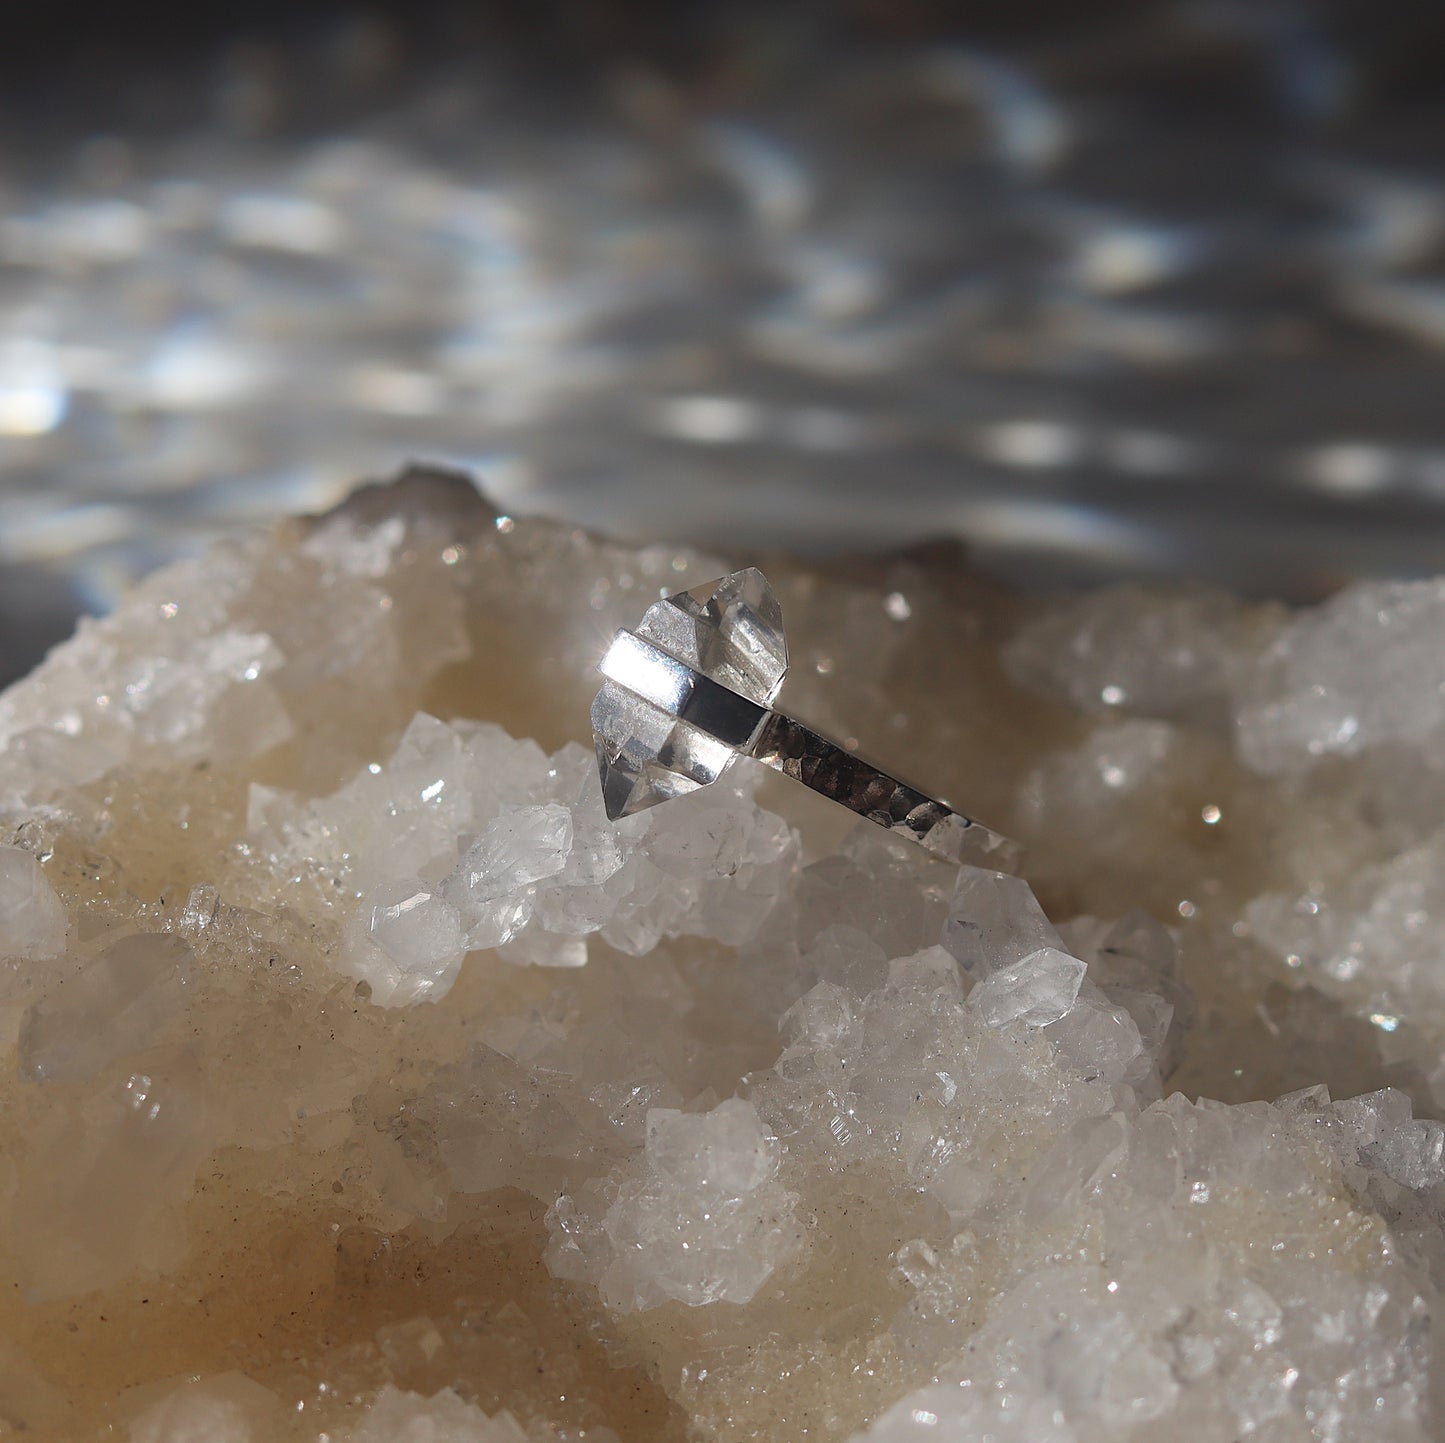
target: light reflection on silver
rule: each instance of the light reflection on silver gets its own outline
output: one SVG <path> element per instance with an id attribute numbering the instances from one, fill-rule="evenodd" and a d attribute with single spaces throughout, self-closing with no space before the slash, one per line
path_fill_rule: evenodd
<path id="1" fill-rule="evenodd" d="M 945 530 L 969 539 L 984 560 L 1045 580 L 1187 571 L 1261 589 L 1318 592 L 1351 571 L 1404 572 L 1437 567 L 1445 473 L 1437 378 L 1445 335 L 1445 189 L 1437 169 L 1365 164 L 1347 150 L 1356 60 L 1275 6 L 1165 4 L 1121 30 L 1102 25 L 1086 51 L 828 48 L 777 36 L 779 64 L 739 79 L 725 111 L 653 74 L 620 72 L 592 108 L 576 102 L 540 129 L 525 118 L 532 99 L 498 57 L 470 56 L 465 86 L 452 73 L 418 74 L 412 98 L 342 139 L 251 138 L 289 98 L 238 61 L 216 122 L 169 141 L 90 140 L 42 182 L 8 181 L 0 205 L 0 556 L 67 570 L 86 605 L 104 606 L 111 584 L 237 521 L 330 504 L 353 482 L 416 455 L 476 466 L 508 509 L 559 513 L 642 537 L 829 547 L 906 541 Z M 1186 57 L 1207 31 L 1237 47 L 1239 77 L 1267 74 L 1292 122 L 1216 144 L 1166 107 L 1123 99 L 1162 57 Z M 360 49 L 386 58 L 384 29 Z"/>
<path id="2" fill-rule="evenodd" d="M 668 654 L 655 644 L 624 630 L 618 632 L 599 666 L 600 673 L 629 692 L 731 748 L 747 750 L 755 743 L 768 714 L 765 708 Z"/>
<path id="3" fill-rule="evenodd" d="M 615 637 L 599 665 L 600 672 L 626 689 L 675 716 L 680 715 L 691 688 L 688 669 L 656 648 L 648 645 L 629 632 L 621 631 Z"/>

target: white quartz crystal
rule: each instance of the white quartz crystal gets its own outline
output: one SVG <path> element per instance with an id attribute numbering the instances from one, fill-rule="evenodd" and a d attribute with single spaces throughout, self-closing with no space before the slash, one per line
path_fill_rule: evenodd
<path id="1" fill-rule="evenodd" d="M 792 665 L 780 704 L 1028 843 L 1023 877 L 953 866 L 750 766 L 615 824 L 605 818 L 587 720 L 603 647 L 659 599 L 738 568 L 681 548 L 627 550 L 551 523 L 496 517 L 465 483 L 420 476 L 158 575 L 0 700 L 0 1435 L 205 1443 L 906 1443 L 1422 1443 L 1442 1436 L 1440 1292 L 1445 1270 L 1445 714 L 1438 582 L 1365 586 L 1297 614 L 1190 589 L 1025 602 L 999 595 L 940 556 L 817 569 L 770 561 Z M 751 587 L 736 643 L 782 658 L 771 608 Z"/>
<path id="2" fill-rule="evenodd" d="M 322 800 L 253 786 L 250 810 L 254 829 L 297 868 L 324 874 L 357 897 L 339 966 L 371 988 L 373 1001 L 396 1006 L 443 994 L 454 982 L 466 950 L 505 947 L 508 961 L 549 966 L 575 966 L 587 960 L 587 937 L 597 934 L 610 945 L 636 955 L 650 951 L 664 936 L 707 931 L 736 942 L 753 933 L 766 918 L 795 848 L 786 825 L 751 806 L 751 776 L 724 783 L 698 799 L 691 826 L 668 817 L 628 819 L 619 827 L 604 816 L 592 755 L 574 742 L 549 757 L 531 742 L 517 742 L 499 728 L 468 721 L 449 724 L 418 713 L 384 762 L 370 762 L 336 792 Z"/>
<path id="3" fill-rule="evenodd" d="M 1042 1027 L 1058 1021 L 1070 1011 L 1077 999 L 1087 964 L 1055 948 L 1046 948 L 1030 954 L 1020 961 L 993 971 L 981 981 L 970 996 L 970 1003 L 988 1026 L 1001 1027 L 1016 1021 L 1028 1026 Z"/>
<path id="4" fill-rule="evenodd" d="M 1021 878 L 970 867 L 958 868 L 951 904 L 941 932 L 943 943 L 967 975 L 978 978 L 1042 951 L 1056 949 L 1061 940 L 1027 885 Z"/>
<path id="5" fill-rule="evenodd" d="M 749 1102 L 730 1098 L 700 1116 L 662 1107 L 648 1111 L 645 1147 L 635 1166 L 616 1183 L 576 1199 L 564 1193 L 551 1213 L 554 1237 L 547 1261 L 558 1276 L 595 1280 L 606 1303 L 623 1312 L 650 1307 L 670 1299 L 696 1306 L 722 1301 L 748 1303 L 777 1267 L 796 1254 L 803 1234 L 793 1215 L 794 1197 L 776 1182 L 780 1147 Z"/>
<path id="6" fill-rule="evenodd" d="M 570 809 L 554 803 L 504 808 L 471 844 L 448 879 L 448 894 L 460 911 L 469 948 L 494 948 L 511 939 L 531 918 L 535 900 L 535 884 L 564 870 L 572 846 L 573 818 Z"/>
<path id="7" fill-rule="evenodd" d="M 865 1436 L 870 1440 L 988 1437 L 1016 1440 L 1161 1436 L 1165 1418 L 1189 1436 L 1430 1437 L 1422 1381 L 1428 1365 L 1428 1289 L 1391 1265 L 1388 1233 L 1347 1209 L 1333 1257 L 1355 1259 L 1373 1281 L 1363 1288 L 1285 1245 L 1264 1247 L 1246 1220 L 1265 1186 L 1279 1211 L 1268 1236 L 1281 1236 L 1314 1216 L 1326 1196 L 1349 1197 L 1348 1175 L 1361 1158 L 1356 1138 L 1337 1121 L 1351 1104 L 1236 1108 L 1186 1102 L 1177 1096 L 1131 1117 L 1117 1112 L 1077 1125 L 1057 1138 L 1016 1188 L 1002 1184 L 1024 1228 L 1003 1221 L 1002 1207 L 990 1210 L 944 1255 L 913 1254 L 906 1268 L 916 1293 L 904 1324 L 914 1338 L 952 1328 L 951 1301 L 989 1276 L 998 1290 L 967 1353 L 936 1382 L 896 1404 Z M 1437 1163 L 1427 1183 L 1438 1188 L 1443 1175 Z"/>
<path id="8" fill-rule="evenodd" d="M 20 847 L 0 847 L 0 944 L 9 962 L 42 961 L 58 957 L 64 950 L 67 931 L 67 915 L 63 905 L 33 854 Z"/>
<path id="9" fill-rule="evenodd" d="M 1313 759 L 1333 753 L 1353 755 L 1391 742 L 1419 746 L 1430 756 L 1445 759 L 1445 659 L 1439 641 L 1445 621 L 1445 583 L 1434 581 L 1360 586 L 1286 624 L 1252 669 L 1241 690 L 1237 722 L 1240 752 L 1248 764 L 1263 772 L 1305 769 Z"/>
<path id="10" fill-rule="evenodd" d="M 421 1000 L 449 988 L 461 966 L 466 948 L 466 930 L 459 910 L 416 877 L 389 880 L 368 891 L 354 916 L 341 969 L 369 983 L 373 999 L 383 1004 L 402 1005 Z"/>

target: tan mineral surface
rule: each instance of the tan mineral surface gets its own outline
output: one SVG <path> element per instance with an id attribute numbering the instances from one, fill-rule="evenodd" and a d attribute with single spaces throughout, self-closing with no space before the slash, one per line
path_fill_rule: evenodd
<path id="1" fill-rule="evenodd" d="M 1298 614 L 1187 589 L 1023 602 L 974 577 L 952 551 L 817 567 L 762 557 L 783 606 L 793 663 L 780 704 L 1027 843 L 1024 880 L 946 865 L 745 762 L 706 789 L 613 825 L 603 816 L 587 726 L 598 655 L 651 601 L 756 559 L 618 546 L 554 524 L 495 516 L 464 481 L 419 475 L 156 575 L 0 699 L 0 1436 L 149 1443 L 868 1440 L 872 1443 L 1075 1443 L 1420 1440 L 1442 1437 L 1436 1289 L 1445 1266 L 1441 1108 L 1445 1091 L 1445 583 L 1368 585 Z"/>

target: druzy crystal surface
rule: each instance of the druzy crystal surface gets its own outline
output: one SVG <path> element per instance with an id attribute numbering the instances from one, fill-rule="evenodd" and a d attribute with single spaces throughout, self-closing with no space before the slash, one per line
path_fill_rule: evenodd
<path id="1" fill-rule="evenodd" d="M 1445 1273 L 1445 925 L 1445 584 L 1362 585 L 1303 613 L 1183 589 L 1022 602 L 976 580 L 951 553 L 814 568 L 766 557 L 793 651 L 780 703 L 977 810 L 1029 845 L 1022 877 L 949 864 L 746 761 L 670 805 L 608 821 L 588 732 L 596 663 L 618 626 L 750 559 L 618 546 L 545 522 L 496 517 L 464 481 L 419 475 L 156 575 L 0 699 L 0 1434 L 140 1443 L 650 1443 L 930 1443 L 1413 1442 L 1442 1436 L 1440 1286 Z"/>

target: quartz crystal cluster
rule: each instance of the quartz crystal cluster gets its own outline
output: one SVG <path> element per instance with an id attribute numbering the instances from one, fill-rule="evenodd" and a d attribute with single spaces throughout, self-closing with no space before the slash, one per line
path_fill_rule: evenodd
<path id="1" fill-rule="evenodd" d="M 156 575 L 0 698 L 0 1436 L 166 1443 L 739 1443 L 1151 1443 L 1155 1440 L 1424 1443 L 1445 1428 L 1439 1292 L 1445 1273 L 1445 1012 L 1445 584 L 1361 585 L 1305 613 L 1182 589 L 1023 602 L 976 580 L 952 553 L 813 567 L 767 561 L 790 627 L 787 709 L 1018 835 L 1030 848 L 1021 876 L 951 865 L 745 762 L 702 789 L 609 823 L 587 734 L 596 662 L 617 627 L 748 560 L 617 546 L 554 524 L 495 515 L 464 480 L 421 473 Z"/>

